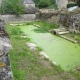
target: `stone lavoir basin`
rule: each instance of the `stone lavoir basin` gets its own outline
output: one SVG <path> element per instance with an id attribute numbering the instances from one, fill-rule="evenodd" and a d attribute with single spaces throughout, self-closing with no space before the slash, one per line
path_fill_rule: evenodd
<path id="1" fill-rule="evenodd" d="M 68 71 L 75 69 L 76 67 L 80 65 L 80 48 L 79 44 L 76 44 L 62 38 L 54 35 L 50 33 L 46 33 L 48 32 L 44 33 L 38 32 L 35 30 L 38 28 L 32 25 L 28 25 L 24 26 L 19 26 L 20 29 L 29 37 L 31 41 L 35 43 L 35 44 L 43 49 L 43 50 L 52 61 L 52 62 L 56 62 L 58 66 L 59 64 L 63 70 Z"/>

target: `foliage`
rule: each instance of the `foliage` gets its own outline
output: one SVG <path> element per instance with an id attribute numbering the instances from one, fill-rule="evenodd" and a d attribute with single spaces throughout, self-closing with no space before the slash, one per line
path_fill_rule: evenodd
<path id="1" fill-rule="evenodd" d="M 71 79 L 76 80 L 80 80 L 80 73 L 79 71 L 77 72 L 76 73 L 74 69 L 73 72 L 68 72 L 64 71 L 63 73 L 63 70 L 59 67 L 61 66 L 57 66 L 53 65 L 50 61 L 49 62 L 47 58 L 43 59 L 45 58 L 42 59 L 40 56 L 38 51 L 30 51 L 30 50 L 26 44 L 24 43 L 28 42 L 28 39 L 24 39 L 20 37 L 20 34 L 16 35 L 12 35 L 12 31 L 11 31 L 14 27 L 15 26 L 6 25 L 6 28 L 10 37 L 10 38 L 13 48 L 9 53 L 10 55 L 10 60 L 13 73 L 14 77 L 15 80 L 27 80 L 25 79 L 32 80 L 42 80 L 44 78 L 46 80 L 46 79 L 49 80 L 49 79 L 53 80 L 54 76 L 56 79 L 54 80 L 73 80 Z M 43 22 L 35 22 L 38 23 L 41 25 L 43 25 Z M 15 28 L 15 29 L 19 29 L 17 25 Z M 37 49 L 41 50 L 40 48 Z"/>
<path id="2" fill-rule="evenodd" d="M 44 8 L 49 7 L 47 8 L 52 8 L 56 9 L 57 5 L 56 7 L 56 0 L 33 0 L 36 4 L 36 6 L 40 8 Z"/>
<path id="3" fill-rule="evenodd" d="M 78 0 L 77 5 L 78 3 L 79 8 L 80 6 L 80 0 Z"/>
<path id="4" fill-rule="evenodd" d="M 2 14 L 2 9 L 0 5 L 0 14 Z"/>
<path id="5" fill-rule="evenodd" d="M 44 8 L 49 7 L 50 3 L 50 0 L 40 0 L 39 4 L 38 2 L 38 7 L 40 8 Z"/>
<path id="6" fill-rule="evenodd" d="M 36 4 L 41 1 L 39 0 L 33 0 Z"/>
<path id="7" fill-rule="evenodd" d="M 56 4 L 53 4 L 48 7 L 49 9 L 53 9 L 57 10 L 58 8 Z"/>
<path id="8" fill-rule="evenodd" d="M 50 0 L 48 1 L 52 4 L 55 4 L 56 2 L 56 0 Z M 41 0 L 33 0 L 37 5 L 40 1 Z"/>
<path id="9" fill-rule="evenodd" d="M 24 5 L 23 5 L 21 0 L 4 0 L 4 3 L 3 1 L 2 6 L 3 14 L 14 14 L 18 15 L 24 13 Z"/>
<path id="10" fill-rule="evenodd" d="M 11 30 L 11 34 L 15 35 L 19 35 L 21 32 L 20 28 L 13 27 Z"/>
<path id="11" fill-rule="evenodd" d="M 35 24 L 42 26 L 38 29 L 40 30 L 37 29 L 38 33 L 39 31 L 42 32 L 46 32 L 52 29 L 57 28 L 60 26 L 54 23 L 48 23 L 44 21 L 36 21 L 32 23 Z"/>
<path id="12" fill-rule="evenodd" d="M 71 3 L 67 4 L 67 8 L 73 7 L 78 5 L 74 2 L 69 2 Z"/>
<path id="13" fill-rule="evenodd" d="M 50 0 L 51 3 L 54 4 L 56 3 L 56 0 Z"/>
<path id="14" fill-rule="evenodd" d="M 10 57 L 12 68 L 13 73 L 14 77 L 15 80 L 26 80 L 26 78 L 29 80 L 38 80 L 42 78 L 42 77 L 46 75 L 46 76 L 50 76 L 54 74 L 56 74 L 57 71 L 52 67 L 52 69 L 46 67 L 41 64 L 41 60 L 43 60 L 38 57 L 40 56 L 38 52 L 38 51 L 33 52 L 35 51 L 30 51 L 30 50 L 26 44 L 25 43 L 29 41 L 26 39 L 21 38 L 19 34 L 18 35 L 14 34 L 16 35 L 13 35 L 11 30 L 13 30 L 14 28 L 14 26 L 7 25 L 7 30 L 9 34 L 10 38 L 13 48 L 9 53 L 10 53 Z M 16 29 L 18 29 L 17 25 L 15 28 L 15 30 L 18 31 Z M 39 51 L 42 50 L 38 47 L 37 47 Z M 15 38 L 16 37 L 18 38 Z"/>

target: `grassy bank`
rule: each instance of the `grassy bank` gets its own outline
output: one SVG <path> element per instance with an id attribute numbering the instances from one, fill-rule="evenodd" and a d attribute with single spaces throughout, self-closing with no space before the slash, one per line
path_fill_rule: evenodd
<path id="1" fill-rule="evenodd" d="M 10 56 L 11 64 L 14 77 L 15 80 L 78 80 L 80 79 L 80 75 L 79 72 L 75 71 L 77 72 L 73 71 L 75 72 L 65 72 L 59 67 L 53 65 L 48 59 L 45 58 L 41 58 L 43 57 L 39 55 L 40 48 L 37 49 L 39 50 L 34 51 L 30 50 L 28 46 L 26 44 L 27 42 L 31 42 L 29 41 L 31 40 L 26 38 L 26 39 L 20 37 L 22 32 L 18 27 L 19 26 L 14 26 L 6 25 L 6 27 L 8 34 L 9 34 L 11 43 L 13 47 L 13 49 L 9 52 Z M 57 27 L 57 26 L 51 24 L 46 23 L 42 22 L 43 23 L 39 22 L 33 22 L 31 23 L 24 23 L 24 25 L 35 24 L 37 24 L 43 27 L 42 28 L 41 30 L 45 29 L 44 30 L 44 32 L 46 28 L 46 30 L 50 29 Z M 50 27 L 49 27 L 50 25 L 53 27 Z"/>

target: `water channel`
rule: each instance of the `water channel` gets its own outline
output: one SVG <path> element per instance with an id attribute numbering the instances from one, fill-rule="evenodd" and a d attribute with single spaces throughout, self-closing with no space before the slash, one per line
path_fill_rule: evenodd
<path id="1" fill-rule="evenodd" d="M 58 63 L 56 64 L 60 65 L 63 70 L 67 71 L 72 70 L 78 66 L 80 65 L 80 48 L 79 44 L 76 44 L 64 39 L 60 37 L 47 32 L 43 33 L 35 31 L 35 30 L 38 28 L 32 25 L 27 25 L 25 26 L 19 26 L 19 27 L 31 40 L 31 42 L 33 42 L 38 46 L 42 48 L 43 50 L 49 57 L 52 61 Z"/>

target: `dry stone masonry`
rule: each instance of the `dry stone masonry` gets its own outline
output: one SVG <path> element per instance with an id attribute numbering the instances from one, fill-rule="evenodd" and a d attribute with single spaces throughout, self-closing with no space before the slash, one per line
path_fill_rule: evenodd
<path id="1" fill-rule="evenodd" d="M 9 37 L 4 26 L 4 21 L 0 20 L 0 80 L 13 80 L 13 77 L 11 69 L 9 57 L 8 53 L 12 48 L 11 44 L 10 43 Z"/>
<path id="2" fill-rule="evenodd" d="M 61 25 L 66 27 L 64 28 L 66 28 L 70 31 L 74 33 L 78 33 L 80 30 L 80 8 L 79 8 L 75 9 L 75 10 L 70 12 L 66 11 L 60 13 L 60 21 L 59 19 L 60 24 L 63 24 Z"/>

